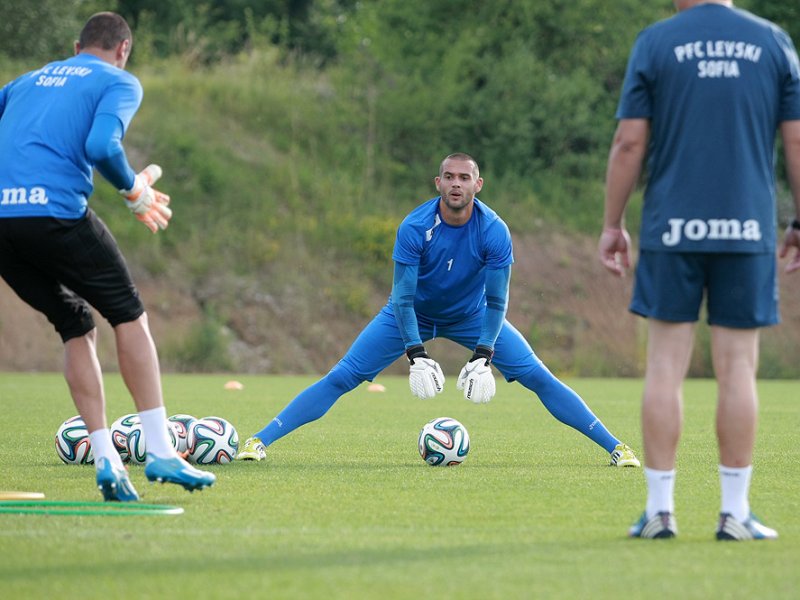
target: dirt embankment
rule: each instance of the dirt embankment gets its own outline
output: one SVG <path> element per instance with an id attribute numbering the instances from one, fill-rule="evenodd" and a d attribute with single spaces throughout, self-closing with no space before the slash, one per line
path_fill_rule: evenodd
<path id="1" fill-rule="evenodd" d="M 644 323 L 627 312 L 633 278 L 617 279 L 604 272 L 596 259 L 595 240 L 549 233 L 516 237 L 509 320 L 527 337 L 540 357 L 556 372 L 580 375 L 631 376 L 642 375 L 646 339 Z M 284 300 L 292 294 L 269 288 L 268 282 L 239 283 L 251 292 L 239 294 L 225 326 L 233 371 L 244 373 L 322 373 L 328 370 L 347 348 L 369 317 L 352 315 L 331 305 L 320 311 L 318 323 L 308 317 L 310 305 L 321 302 L 319 298 Z M 61 342 L 46 319 L 22 303 L 4 282 L 0 281 L 0 371 L 61 371 L 63 355 Z M 193 295 L 172 278 L 163 281 L 137 278 L 147 308 L 154 336 L 160 349 L 179 342 L 202 318 L 202 311 Z M 762 333 L 762 368 L 780 360 L 792 362 L 800 343 L 800 275 L 789 277 L 781 273 L 783 324 Z M 428 347 L 448 372 L 457 372 L 464 360 L 465 351 L 446 341 L 436 340 Z M 117 370 L 112 330 L 98 318 L 100 359 L 104 369 Z M 700 375 L 707 367 L 707 352 L 697 351 L 691 368 Z M 380 289 L 370 295 L 374 313 L 385 302 L 389 289 Z M 405 373 L 405 365 L 398 361 L 389 372 Z M 173 369 L 166 352 L 164 371 Z"/>

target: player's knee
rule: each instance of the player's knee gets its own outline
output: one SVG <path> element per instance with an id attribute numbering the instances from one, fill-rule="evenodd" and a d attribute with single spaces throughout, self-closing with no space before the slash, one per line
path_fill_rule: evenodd
<path id="1" fill-rule="evenodd" d="M 325 378 L 329 384 L 333 386 L 343 394 L 349 392 L 366 379 L 354 373 L 340 362 L 332 368 Z"/>
<path id="2" fill-rule="evenodd" d="M 525 387 L 540 395 L 540 392 L 558 381 L 555 377 L 544 364 L 540 362 L 536 365 L 518 376 L 516 380 Z"/>
<path id="3" fill-rule="evenodd" d="M 95 324 L 91 312 L 87 306 L 82 306 L 73 313 L 58 320 L 58 322 L 51 321 L 61 338 L 63 343 L 73 339 L 85 336 L 95 329 Z"/>

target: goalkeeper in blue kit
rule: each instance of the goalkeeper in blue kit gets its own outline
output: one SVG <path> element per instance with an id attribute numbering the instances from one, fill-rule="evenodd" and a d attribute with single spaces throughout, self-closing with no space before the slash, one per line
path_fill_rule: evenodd
<path id="1" fill-rule="evenodd" d="M 153 233 L 166 228 L 172 215 L 168 196 L 151 187 L 163 172 L 158 165 L 150 165 L 137 175 L 129 164 L 121 141 L 143 98 L 140 81 L 125 70 L 132 46 L 132 33 L 126 21 L 118 14 L 106 12 L 93 15 L 86 23 L 75 46 L 75 56 L 50 63 L 11 82 L 0 89 L 0 275 L 24 301 L 47 317 L 64 343 L 64 373 L 73 401 L 86 425 L 95 462 L 97 486 L 107 501 L 137 501 L 139 497 L 112 442 L 106 419 L 102 375 L 96 349 L 97 333 L 90 305 L 113 326 L 120 372 L 137 408 L 147 442 L 146 479 L 174 483 L 191 491 L 213 485 L 216 477 L 191 466 L 177 454 L 168 437 L 166 410 L 163 403 L 158 360 L 144 307 L 124 259 L 110 231 L 87 205 L 93 190 L 93 167 L 121 192 L 128 210 Z"/>
<path id="2" fill-rule="evenodd" d="M 247 440 L 237 458 L 243 460 L 262 460 L 266 455 L 265 447 L 301 426 L 323 416 L 342 395 L 373 378 L 405 352 L 410 365 L 409 382 L 412 395 L 422 399 L 432 398 L 443 391 L 445 378 L 438 363 L 426 353 L 424 342 L 442 336 L 473 351 L 455 383 L 466 399 L 480 404 L 490 401 L 496 392 L 492 365 L 509 381 L 518 381 L 536 394 L 555 418 L 581 432 L 609 453 L 612 466 L 641 466 L 631 448 L 612 435 L 578 395 L 550 372 L 520 333 L 506 319 L 513 251 L 509 229 L 494 211 L 475 197 L 484 185 L 475 159 L 459 152 L 443 159 L 434 184 L 441 195 L 418 206 L 401 222 L 393 252 L 394 268 L 393 288 L 388 303 L 364 329 L 338 364 L 322 379 L 297 395 L 265 428 Z"/>

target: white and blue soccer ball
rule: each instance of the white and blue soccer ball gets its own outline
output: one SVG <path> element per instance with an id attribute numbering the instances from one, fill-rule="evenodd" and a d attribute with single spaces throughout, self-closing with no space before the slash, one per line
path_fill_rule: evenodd
<path id="1" fill-rule="evenodd" d="M 83 420 L 80 416 L 75 416 L 63 422 L 59 427 L 55 435 L 55 444 L 56 452 L 61 460 L 67 464 L 94 464 L 94 458 L 89 437 L 87 428 Z"/>
<path id="2" fill-rule="evenodd" d="M 169 417 L 169 421 L 173 424 L 177 438 L 176 445 L 176 450 L 182 454 L 188 451 L 188 434 L 190 426 L 198 419 L 188 414 L 177 414 Z"/>
<path id="3" fill-rule="evenodd" d="M 132 464 L 145 464 L 147 454 L 146 441 L 141 423 L 138 419 L 131 427 L 128 433 L 127 440 L 127 452 L 129 460 Z M 173 447 L 177 449 L 178 440 L 177 427 L 175 423 L 168 421 L 168 434 Z"/>
<path id="4" fill-rule="evenodd" d="M 432 420 L 425 425 L 420 432 L 418 440 L 418 448 L 423 461 L 432 466 L 452 466 L 460 464 L 466 459 L 470 448 L 470 439 L 467 429 L 457 420 L 447 417 L 441 417 Z"/>
<path id="5" fill-rule="evenodd" d="M 110 428 L 110 433 L 112 440 L 114 446 L 121 458 L 123 462 L 128 462 L 130 457 L 128 449 L 128 437 L 132 427 L 140 422 L 139 414 L 133 413 L 121 416 L 113 422 Z"/>
<path id="6" fill-rule="evenodd" d="M 197 464 L 224 464 L 232 462 L 238 451 L 239 441 L 238 433 L 233 425 L 223 418 L 214 416 L 207 416 L 192 423 L 188 431 L 188 461 Z"/>

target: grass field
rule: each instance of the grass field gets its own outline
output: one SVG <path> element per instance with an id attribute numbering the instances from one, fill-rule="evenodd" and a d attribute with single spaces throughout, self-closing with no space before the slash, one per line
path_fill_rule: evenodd
<path id="1" fill-rule="evenodd" d="M 686 386 L 686 425 L 679 457 L 676 497 L 680 537 L 669 541 L 628 540 L 624 534 L 645 505 L 645 486 L 641 470 L 607 468 L 607 454 L 583 437 L 555 421 L 522 386 L 498 383 L 498 396 L 488 405 L 475 406 L 462 399 L 451 381 L 443 395 L 429 403 L 410 398 L 405 377 L 385 377 L 386 393 L 369 393 L 364 385 L 340 401 L 327 416 L 269 447 L 267 461 L 216 466 L 217 486 L 191 495 L 175 487 L 146 484 L 142 467 L 131 467 L 132 479 L 146 503 L 182 505 L 184 515 L 131 517 L 0 515 L 0 598 L 40 598 L 428 598 L 797 598 L 800 581 L 800 456 L 798 438 L 800 384 L 795 382 L 761 381 L 761 421 L 751 498 L 756 512 L 782 535 L 776 542 L 720 543 L 712 539 L 719 502 L 716 450 L 713 435 L 714 383 L 692 380 Z M 60 374 L 0 374 L 0 490 L 42 491 L 51 500 L 99 500 L 92 467 L 66 466 L 55 455 L 52 438 L 60 422 L 75 414 Z M 226 376 L 167 375 L 164 384 L 169 414 L 219 415 L 233 422 L 243 439 L 261 427 L 299 390 L 314 380 L 309 377 L 244 377 L 244 391 L 223 391 Z M 640 450 L 639 411 L 640 380 L 570 380 L 613 433 Z M 417 432 L 426 421 L 439 416 L 454 416 L 466 425 L 473 441 L 469 457 L 459 468 L 432 468 L 421 462 L 416 447 Z M 133 410 L 118 375 L 106 376 L 110 420 Z"/>

